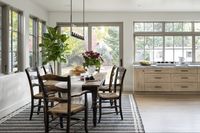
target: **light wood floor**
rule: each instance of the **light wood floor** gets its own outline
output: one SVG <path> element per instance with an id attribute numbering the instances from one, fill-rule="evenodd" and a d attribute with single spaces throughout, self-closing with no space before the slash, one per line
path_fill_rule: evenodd
<path id="1" fill-rule="evenodd" d="M 168 95 L 160 94 L 137 94 L 133 95 L 135 96 L 140 112 L 146 132 L 157 132 L 161 133 L 166 132 L 188 132 L 186 133 L 194 132 L 198 132 L 200 133 L 200 94 L 166 94 Z"/>

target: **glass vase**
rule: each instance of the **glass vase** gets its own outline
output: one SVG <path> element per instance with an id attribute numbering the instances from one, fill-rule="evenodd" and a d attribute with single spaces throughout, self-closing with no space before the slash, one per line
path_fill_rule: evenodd
<path id="1" fill-rule="evenodd" d="M 87 71 L 89 75 L 91 75 L 95 72 L 96 68 L 96 66 L 94 65 L 90 65 L 89 67 L 88 65 Z"/>

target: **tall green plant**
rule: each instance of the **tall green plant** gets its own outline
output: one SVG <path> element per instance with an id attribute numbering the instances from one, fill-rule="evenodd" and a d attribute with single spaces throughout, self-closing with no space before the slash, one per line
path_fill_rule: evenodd
<path id="1" fill-rule="evenodd" d="M 47 27 L 47 33 L 43 33 L 43 42 L 40 44 L 39 45 L 42 49 L 43 64 L 46 64 L 53 61 L 54 63 L 54 71 L 55 69 L 55 62 L 66 62 L 66 55 L 68 50 L 69 52 L 68 43 L 66 42 L 69 38 L 69 36 L 62 34 L 58 31 L 58 27 Z"/>

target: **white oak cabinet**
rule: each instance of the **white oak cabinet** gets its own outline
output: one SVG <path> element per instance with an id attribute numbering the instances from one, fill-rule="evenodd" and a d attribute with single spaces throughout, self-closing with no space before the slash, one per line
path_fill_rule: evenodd
<path id="1" fill-rule="evenodd" d="M 180 66 L 168 66 L 164 67 L 154 66 L 146 66 L 148 67 L 142 66 L 134 66 L 134 77 L 133 81 L 134 85 L 134 91 L 200 91 L 200 67 Z"/>

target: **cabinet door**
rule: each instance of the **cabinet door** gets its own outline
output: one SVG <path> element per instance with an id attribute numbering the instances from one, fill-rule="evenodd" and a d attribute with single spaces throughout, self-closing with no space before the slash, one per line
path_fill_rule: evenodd
<path id="1" fill-rule="evenodd" d="M 134 86 L 134 90 L 132 91 L 144 91 L 144 69 L 140 69 L 138 68 L 136 69 L 135 67 L 134 72 L 134 80 L 133 78 L 134 82 L 133 80 L 134 85 L 132 86 Z"/>

